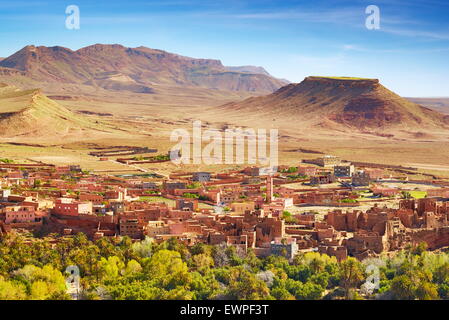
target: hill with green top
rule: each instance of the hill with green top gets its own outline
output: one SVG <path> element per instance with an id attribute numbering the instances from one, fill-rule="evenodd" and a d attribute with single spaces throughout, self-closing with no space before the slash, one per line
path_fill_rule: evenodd
<path id="1" fill-rule="evenodd" d="M 291 122 L 305 124 L 319 128 L 325 128 L 335 130 L 342 130 L 343 126 L 352 130 L 357 129 L 362 131 L 367 129 L 374 130 L 389 128 L 394 128 L 402 130 L 431 129 L 447 129 L 448 121 L 444 115 L 404 99 L 380 84 L 379 79 L 369 79 L 350 77 L 320 77 L 312 76 L 306 78 L 300 83 L 286 85 L 272 94 L 261 97 L 250 98 L 243 101 L 224 105 L 222 109 L 232 112 L 253 112 L 259 117 L 266 116 L 276 118 L 287 119 Z"/>

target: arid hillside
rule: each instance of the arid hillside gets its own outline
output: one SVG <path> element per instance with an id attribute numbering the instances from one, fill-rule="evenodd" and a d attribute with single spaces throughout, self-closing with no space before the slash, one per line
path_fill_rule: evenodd
<path id="1" fill-rule="evenodd" d="M 441 97 L 443 98 L 406 98 L 409 100 L 413 102 L 440 112 L 442 113 L 449 114 L 449 98 L 445 97 L 447 98 Z"/>
<path id="2" fill-rule="evenodd" d="M 69 110 L 65 107 L 50 99 L 42 93 L 40 89 L 26 90 L 21 90 L 13 86 L 4 84 L 0 84 L 0 137 L 2 141 L 23 142 L 30 142 L 44 144 L 59 144 L 66 143 L 70 141 L 80 141 L 102 137 L 110 137 L 121 136 L 126 137 L 128 134 L 123 128 L 110 122 L 105 121 L 96 117 L 90 117 L 80 113 L 76 113 Z"/>
<path id="3" fill-rule="evenodd" d="M 242 69 L 227 69 L 219 60 L 190 58 L 167 52 L 144 47 L 128 48 L 121 45 L 106 45 L 96 44 L 75 51 L 62 47 L 27 46 L 10 56 L 0 61 L 0 67 L 22 71 L 27 77 L 40 82 L 55 82 L 71 84 L 81 84 L 116 91 L 128 91 L 138 93 L 155 93 L 154 86 L 163 86 L 192 87 L 229 91 L 234 91 L 254 93 L 270 93 L 285 85 L 285 81 L 274 78 L 268 74 L 246 67 Z"/>
<path id="4" fill-rule="evenodd" d="M 226 104 L 218 109 L 230 113 L 253 113 L 261 117 L 266 116 L 278 119 L 290 119 L 325 129 L 338 129 L 347 128 L 353 130 L 380 130 L 394 128 L 404 130 L 411 130 L 440 129 L 448 125 L 447 119 L 440 113 L 414 103 L 397 95 L 380 84 L 377 79 L 341 78 L 309 77 L 299 84 L 290 84 L 267 96 L 249 98 L 241 102 Z"/>

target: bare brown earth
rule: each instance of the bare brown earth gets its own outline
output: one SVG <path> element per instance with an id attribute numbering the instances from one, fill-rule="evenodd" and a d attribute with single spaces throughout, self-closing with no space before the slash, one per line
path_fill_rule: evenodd
<path id="1" fill-rule="evenodd" d="M 128 48 L 118 44 L 110 45 L 97 44 L 74 51 L 63 47 L 27 46 L 10 56 L 0 61 L 0 67 L 18 70 L 22 72 L 28 77 L 41 83 L 59 83 L 85 85 L 115 91 L 127 91 L 136 93 L 151 94 L 156 93 L 155 86 L 169 86 L 203 88 L 215 90 L 261 93 L 270 93 L 284 85 L 284 81 L 275 78 L 255 67 L 239 67 L 232 69 L 223 66 L 219 60 L 191 58 L 159 50 L 144 47 Z"/>
<path id="2" fill-rule="evenodd" d="M 409 100 L 415 103 L 428 107 L 445 114 L 449 114 L 449 98 L 445 97 L 441 97 L 443 98 L 406 98 Z"/>
<path id="3" fill-rule="evenodd" d="M 237 126 L 253 128 L 279 129 L 280 163 L 296 165 L 303 159 L 315 158 L 320 155 L 309 151 L 322 152 L 328 154 L 334 154 L 348 160 L 400 165 L 409 164 L 419 164 L 420 171 L 448 177 L 449 158 L 448 137 L 446 132 L 432 133 L 430 138 L 424 139 L 399 132 L 399 136 L 395 137 L 396 131 L 389 132 L 393 137 L 380 136 L 373 134 L 347 130 L 313 129 L 296 120 L 291 120 L 281 114 L 268 117 L 251 112 L 223 112 L 215 107 L 170 105 L 166 104 L 146 103 L 138 97 L 118 97 L 105 99 L 100 96 L 87 99 L 79 96 L 77 100 L 58 100 L 58 103 L 76 115 L 81 110 L 91 110 L 97 113 L 108 113 L 114 116 L 103 116 L 82 114 L 83 118 L 93 122 L 98 121 L 103 125 L 108 123 L 113 125 L 109 132 L 90 131 L 88 135 L 74 139 L 61 139 L 57 137 L 29 137 L 1 138 L 2 156 L 20 160 L 27 159 L 59 164 L 80 163 L 85 168 L 101 172 L 128 173 L 130 169 L 135 172 L 155 172 L 166 174 L 178 170 L 188 171 L 234 169 L 242 167 L 241 165 L 186 165 L 176 166 L 170 163 L 136 165 L 132 167 L 110 161 L 101 161 L 97 158 L 87 154 L 91 151 L 116 146 L 144 146 L 158 149 L 160 153 L 165 153 L 175 144 L 169 140 L 172 130 L 182 128 L 191 131 L 193 120 L 201 120 L 207 128 L 221 128 Z M 28 145 L 10 144 L 21 142 Z"/>
<path id="4" fill-rule="evenodd" d="M 338 130 L 349 130 L 353 132 L 370 132 L 380 135 L 398 135 L 399 131 L 409 132 L 419 138 L 425 136 L 421 133 L 443 127 L 447 130 L 449 123 L 445 116 L 430 109 L 411 102 L 397 95 L 381 85 L 377 79 L 341 78 L 307 77 L 304 81 L 298 84 L 290 84 L 269 95 L 260 97 L 250 98 L 241 102 L 232 103 L 221 107 L 220 110 L 227 112 L 256 112 L 259 116 L 294 119 L 315 128 Z"/>
<path id="5" fill-rule="evenodd" d="M 241 91 L 213 90 L 196 86 L 153 85 L 151 89 L 157 94 L 138 93 L 127 90 L 118 91 L 88 84 L 72 83 L 46 82 L 41 91 L 26 91 L 13 99 L 6 97 L 0 100 L 0 113 L 19 113 L 31 107 L 46 111 L 39 113 L 42 118 L 34 121 L 36 129 L 42 126 L 45 130 L 22 132 L 20 126 L 15 125 L 17 132 L 7 131 L 14 127 L 9 124 L 4 126 L 5 133 L 0 136 L 1 157 L 14 159 L 18 161 L 39 161 L 58 164 L 80 163 L 84 168 L 103 173 L 156 172 L 164 174 L 179 170 L 185 171 L 235 169 L 243 165 L 186 165 L 176 166 L 172 163 L 148 164 L 129 166 L 115 162 L 113 157 L 106 162 L 88 154 L 92 151 L 119 146 L 129 146 L 157 148 L 159 154 L 164 154 L 175 144 L 169 140 L 172 130 L 182 128 L 191 131 L 193 120 L 201 120 L 205 128 L 223 129 L 231 127 L 278 129 L 280 138 L 279 144 L 281 164 L 297 164 L 303 159 L 315 158 L 321 153 L 338 155 L 347 160 L 399 165 L 414 165 L 422 172 L 429 172 L 444 177 L 449 177 L 449 135 L 444 116 L 403 99 L 371 79 L 329 79 L 309 79 L 307 89 L 300 85 L 289 85 L 269 96 L 247 98 L 252 93 Z M 0 80 L 24 89 L 40 87 L 44 84 L 21 73 L 13 75 L 0 73 Z"/>

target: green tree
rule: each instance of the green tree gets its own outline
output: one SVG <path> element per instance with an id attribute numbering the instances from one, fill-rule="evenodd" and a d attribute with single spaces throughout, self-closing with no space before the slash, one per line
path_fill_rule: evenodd
<path id="1" fill-rule="evenodd" d="M 0 300 L 25 300 L 27 297 L 26 289 L 25 285 L 19 282 L 7 281 L 5 281 L 1 276 L 0 278 Z"/>
<path id="2" fill-rule="evenodd" d="M 169 288 L 174 288 L 178 285 L 185 283 L 188 277 L 188 268 L 186 263 L 182 260 L 179 252 L 175 251 L 167 250 L 164 249 L 157 252 L 150 258 L 148 262 L 144 268 L 145 272 L 150 275 L 155 281 L 164 287 Z"/>
<path id="3" fill-rule="evenodd" d="M 214 261 L 210 255 L 203 253 L 192 256 L 192 260 L 194 268 L 194 270 L 196 270 L 203 274 L 207 272 L 214 265 Z"/>
<path id="4" fill-rule="evenodd" d="M 356 288 L 359 283 L 364 279 L 364 274 L 361 263 L 353 257 L 350 257 L 340 263 L 340 278 L 341 284 L 345 292 L 346 299 L 350 299 L 351 289 Z"/>
<path id="5" fill-rule="evenodd" d="M 254 300 L 267 299 L 269 296 L 269 290 L 267 286 L 264 281 L 257 279 L 254 274 L 253 274 L 241 267 L 233 267 L 230 272 L 230 280 L 227 292 L 229 297 L 232 299 L 245 300 Z"/>
<path id="6" fill-rule="evenodd" d="M 103 257 L 101 259 L 98 263 L 98 267 L 101 279 L 113 280 L 114 279 L 118 278 L 122 273 L 124 271 L 125 265 L 120 259 L 119 257 L 115 256 L 111 256 L 107 258 L 107 259 Z"/>
<path id="7" fill-rule="evenodd" d="M 55 269 L 51 266 L 47 265 L 42 268 L 37 267 L 33 265 L 27 265 L 15 272 L 15 277 L 26 284 L 28 288 L 29 298 L 35 300 L 43 300 L 52 299 L 56 296 L 62 297 L 66 297 L 66 282 L 64 277 L 60 271 Z"/>
<path id="8" fill-rule="evenodd" d="M 395 277 L 392 281 L 391 285 L 391 289 L 390 289 L 396 299 L 401 300 L 411 300 L 415 299 L 415 285 L 412 280 L 406 275 L 402 275 Z"/>

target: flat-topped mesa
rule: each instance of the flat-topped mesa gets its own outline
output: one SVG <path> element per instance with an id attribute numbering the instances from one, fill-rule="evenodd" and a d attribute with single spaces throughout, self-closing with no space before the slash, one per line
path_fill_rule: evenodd
<path id="1" fill-rule="evenodd" d="M 354 77 L 329 77 L 309 76 L 304 79 L 303 84 L 325 85 L 327 86 L 350 87 L 374 87 L 379 84 L 379 79 L 360 78 Z"/>
<path id="2" fill-rule="evenodd" d="M 315 76 L 309 76 L 304 79 L 304 80 L 309 81 L 320 81 L 341 82 L 370 82 L 379 83 L 379 79 L 370 78 L 350 77 L 335 77 Z"/>
<path id="3" fill-rule="evenodd" d="M 319 95 L 323 95 L 324 91 L 329 95 L 339 95 L 345 92 L 352 91 L 357 94 L 361 94 L 373 91 L 382 87 L 378 79 L 359 78 L 351 77 L 327 77 L 309 76 L 299 83 L 293 83 L 281 88 L 275 93 L 280 97 L 285 98 L 300 95 L 308 95 L 312 94 L 314 96 Z"/>
<path id="4" fill-rule="evenodd" d="M 256 110 L 260 114 L 265 114 L 271 117 L 281 117 L 286 116 L 289 120 L 296 116 L 299 120 L 320 128 L 327 127 L 333 129 L 338 125 L 348 128 L 365 130 L 367 128 L 374 130 L 395 127 L 405 130 L 410 130 L 427 127 L 432 129 L 445 127 L 447 123 L 443 115 L 413 103 L 399 96 L 386 88 L 376 79 L 344 77 L 320 77 L 313 76 L 305 78 L 301 83 L 290 84 L 267 96 L 248 99 L 244 101 L 226 105 L 227 109 L 242 111 L 247 110 Z"/>

